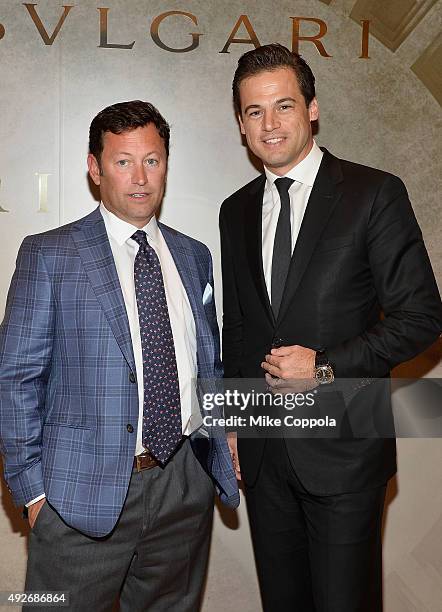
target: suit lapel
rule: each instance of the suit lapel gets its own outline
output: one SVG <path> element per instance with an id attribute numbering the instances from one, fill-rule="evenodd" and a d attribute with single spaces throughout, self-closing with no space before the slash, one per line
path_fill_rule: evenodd
<path id="1" fill-rule="evenodd" d="M 275 321 L 265 281 L 262 256 L 262 212 L 263 196 L 266 179 L 263 174 L 257 182 L 253 183 L 249 196 L 244 209 L 245 242 L 249 268 L 260 299 L 263 304 L 272 325 L 274 325 Z"/>
<path id="2" fill-rule="evenodd" d="M 293 254 L 289 270 L 278 318 L 278 322 L 282 320 L 285 315 L 309 263 L 310 259 L 336 205 L 341 197 L 342 193 L 339 184 L 343 179 L 339 161 L 326 150 L 324 150 L 324 155 L 314 184 L 312 189 Z"/>
<path id="3" fill-rule="evenodd" d="M 135 365 L 129 325 L 123 297 L 113 256 L 104 223 L 98 207 L 95 211 L 79 222 L 72 226 L 71 235 L 96 296 L 105 314 L 112 331 L 125 358 L 131 369 L 135 372 Z"/>
<path id="4" fill-rule="evenodd" d="M 194 253 L 191 248 L 182 238 L 179 233 L 161 223 L 158 223 L 159 228 L 165 240 L 173 259 L 187 295 L 194 319 L 196 328 L 197 350 L 197 358 L 199 369 L 201 368 L 201 358 L 203 350 L 208 351 L 207 342 L 202 342 L 202 337 L 212 337 L 210 329 L 204 311 L 198 268 Z M 213 363 L 214 355 L 209 355 L 205 354 L 204 360 L 209 363 Z"/>

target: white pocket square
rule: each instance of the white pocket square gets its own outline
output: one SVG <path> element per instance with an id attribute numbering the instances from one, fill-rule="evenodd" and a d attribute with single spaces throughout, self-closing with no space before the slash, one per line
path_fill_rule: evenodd
<path id="1" fill-rule="evenodd" d="M 203 301 L 203 305 L 205 305 L 209 303 L 212 299 L 213 293 L 212 285 L 211 287 L 210 283 L 207 283 L 206 287 L 205 288 L 202 301 Z"/>

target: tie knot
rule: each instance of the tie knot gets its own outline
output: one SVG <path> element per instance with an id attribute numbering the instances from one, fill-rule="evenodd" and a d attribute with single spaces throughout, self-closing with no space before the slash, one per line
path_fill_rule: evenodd
<path id="1" fill-rule="evenodd" d="M 288 177 L 282 177 L 275 180 L 274 183 L 281 197 L 283 193 L 288 195 L 288 191 L 291 185 L 293 184 L 294 180 Z"/>
<path id="2" fill-rule="evenodd" d="M 142 230 L 137 230 L 131 237 L 133 240 L 137 242 L 140 246 L 141 247 L 147 247 L 148 245 L 146 232 Z"/>

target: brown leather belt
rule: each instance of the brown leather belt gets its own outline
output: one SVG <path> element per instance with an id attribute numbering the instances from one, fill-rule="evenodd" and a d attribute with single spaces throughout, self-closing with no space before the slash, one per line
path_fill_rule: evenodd
<path id="1" fill-rule="evenodd" d="M 150 469 L 154 467 L 162 465 L 152 454 L 149 450 L 145 450 L 143 453 L 135 456 L 134 459 L 133 469 L 139 472 L 143 470 Z M 186 439 L 187 441 L 188 436 L 184 435 L 172 454 L 172 456 L 178 451 L 183 444 Z"/>
<path id="2" fill-rule="evenodd" d="M 160 465 L 160 462 L 150 453 L 151 452 L 147 450 L 141 454 L 134 457 L 134 463 L 133 468 L 138 472 L 155 467 Z"/>

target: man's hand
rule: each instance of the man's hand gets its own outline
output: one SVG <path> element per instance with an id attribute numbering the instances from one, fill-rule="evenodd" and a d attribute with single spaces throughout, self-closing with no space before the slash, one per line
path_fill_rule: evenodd
<path id="1" fill-rule="evenodd" d="M 266 355 L 265 361 L 261 363 L 261 367 L 267 372 L 278 379 L 290 380 L 291 379 L 313 379 L 315 370 L 315 360 L 316 352 L 311 349 L 297 345 L 293 345 L 272 349 L 270 354 Z"/>
<path id="2" fill-rule="evenodd" d="M 46 498 L 43 498 L 28 507 L 28 519 L 31 529 L 33 528 L 38 515 L 42 507 L 46 501 Z"/>
<path id="3" fill-rule="evenodd" d="M 230 453 L 237 480 L 241 480 L 241 474 L 239 461 L 237 447 L 237 432 L 227 432 L 227 441 L 229 448 Z"/>
<path id="4" fill-rule="evenodd" d="M 301 393 L 314 389 L 319 385 L 318 381 L 314 378 L 306 379 L 290 379 L 286 380 L 281 378 L 276 378 L 267 373 L 265 375 L 265 379 L 272 394 L 277 395 L 283 395 Z"/>

